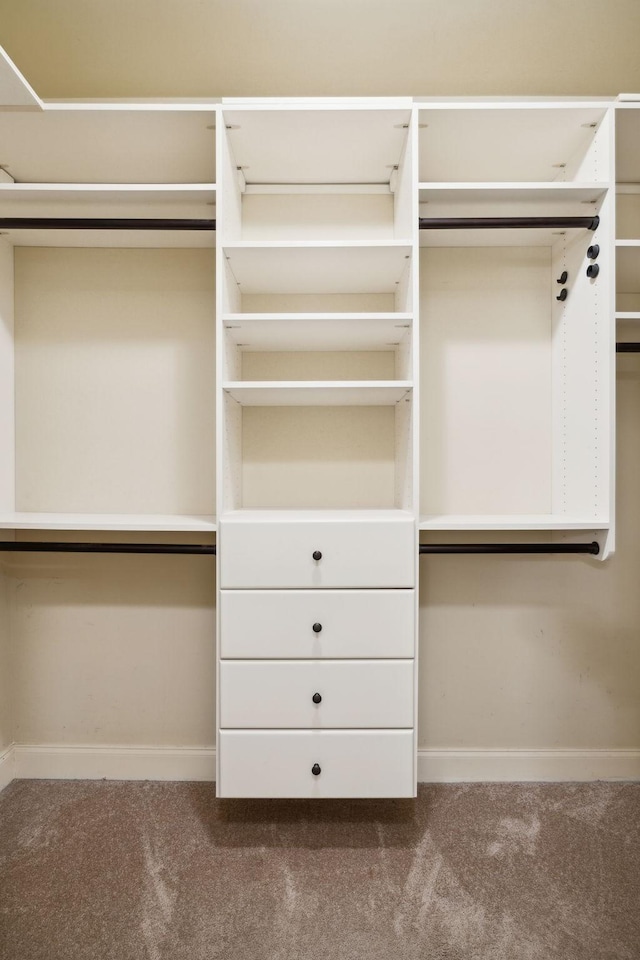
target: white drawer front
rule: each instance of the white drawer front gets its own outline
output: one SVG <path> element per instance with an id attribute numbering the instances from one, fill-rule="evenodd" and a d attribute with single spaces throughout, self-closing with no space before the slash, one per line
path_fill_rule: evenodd
<path id="1" fill-rule="evenodd" d="M 221 797 L 266 797 L 279 798 L 410 797 L 415 796 L 414 755 L 414 736 L 412 730 L 338 731 L 224 731 L 219 734 L 220 780 L 217 786 L 217 795 Z"/>
<path id="2" fill-rule="evenodd" d="M 414 720 L 413 660 L 297 661 L 222 661 L 220 665 L 220 723 L 222 728 L 381 728 L 412 727 Z"/>
<path id="3" fill-rule="evenodd" d="M 368 658 L 410 658 L 414 656 L 414 590 L 363 591 L 301 591 L 222 591 L 220 596 L 221 610 L 221 627 L 220 648 L 222 658 L 252 659 L 271 658 L 307 659 Z"/>
<path id="4" fill-rule="evenodd" d="M 414 587 L 416 551 L 413 522 L 410 518 L 396 521 L 356 521 L 247 522 L 221 521 L 219 536 L 221 588 L 233 589 L 286 588 L 391 588 Z"/>

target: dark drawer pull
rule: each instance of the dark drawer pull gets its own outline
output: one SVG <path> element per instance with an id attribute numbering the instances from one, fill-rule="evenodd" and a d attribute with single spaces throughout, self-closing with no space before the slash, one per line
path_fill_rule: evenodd
<path id="1" fill-rule="evenodd" d="M 315 550 L 312 555 L 312 556 L 315 561 L 319 561 L 322 559 L 322 555 L 321 551 Z"/>
<path id="2" fill-rule="evenodd" d="M 322 626 L 319 622 L 315 622 L 317 623 L 314 623 L 312 628 L 314 633 L 319 634 L 322 630 Z"/>
<path id="3" fill-rule="evenodd" d="M 320 693 L 317 692 L 312 695 L 312 700 L 314 704 L 320 704 L 322 700 L 322 697 Z"/>
<path id="4" fill-rule="evenodd" d="M 319 764 L 318 763 L 314 763 L 312 767 L 311 771 L 314 776 L 319 776 L 321 772 L 321 768 Z"/>

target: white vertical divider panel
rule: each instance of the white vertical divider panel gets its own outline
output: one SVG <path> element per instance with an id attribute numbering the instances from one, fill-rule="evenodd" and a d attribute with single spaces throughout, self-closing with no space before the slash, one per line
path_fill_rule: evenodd
<path id="1" fill-rule="evenodd" d="M 613 299 L 613 195 L 610 190 L 600 210 L 600 225 L 595 232 L 560 240 L 552 251 L 552 351 L 553 413 L 553 462 L 552 495 L 553 513 L 612 521 L 612 508 L 614 437 L 615 341 Z M 586 270 L 592 261 L 587 258 L 587 249 L 592 243 L 601 246 L 598 258 L 599 273 L 596 279 L 588 278 Z M 564 303 L 556 301 L 559 288 L 554 282 L 565 269 L 568 274 L 568 296 Z M 612 527 L 605 547 L 603 536 L 601 559 L 613 549 Z"/>
<path id="2" fill-rule="evenodd" d="M 0 512 L 11 512 L 15 511 L 15 431 L 14 384 L 14 256 L 12 244 L 0 237 Z"/>
<path id="3" fill-rule="evenodd" d="M 410 157 L 409 172 L 410 195 L 409 200 L 412 252 L 410 271 L 412 323 L 411 332 L 411 378 L 413 382 L 412 402 L 409 406 L 411 417 L 411 451 L 409 468 L 411 472 L 411 508 L 414 518 L 414 562 L 415 566 L 414 613 L 414 697 L 413 756 L 414 760 L 413 781 L 414 794 L 417 794 L 417 755 L 419 684 L 419 666 L 418 653 L 420 560 L 419 555 L 420 479 L 419 475 L 420 463 L 420 350 L 419 337 L 420 329 L 419 306 L 420 302 L 419 281 L 419 164 L 418 148 L 419 112 L 417 107 L 412 107 L 406 153 Z"/>

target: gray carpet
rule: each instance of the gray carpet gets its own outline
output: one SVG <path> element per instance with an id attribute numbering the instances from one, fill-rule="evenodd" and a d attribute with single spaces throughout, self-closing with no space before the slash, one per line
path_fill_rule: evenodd
<path id="1" fill-rule="evenodd" d="M 636 960 L 640 957 L 640 784 L 423 786 L 417 801 L 218 801 L 210 784 L 15 781 L 0 796 L 0 957 L 4 960 L 311 960 Z"/>

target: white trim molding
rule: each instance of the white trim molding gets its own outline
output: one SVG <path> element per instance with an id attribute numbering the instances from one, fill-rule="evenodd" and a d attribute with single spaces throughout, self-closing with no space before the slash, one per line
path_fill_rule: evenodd
<path id="1" fill-rule="evenodd" d="M 215 749 L 211 747 L 80 745 L 27 745 L 15 744 L 0 754 L 0 791 L 14 779 L 91 779 L 181 781 L 215 781 Z M 577 749 L 533 750 L 437 749 L 418 750 L 418 782 L 434 783 L 477 782 L 585 782 L 603 780 L 640 781 L 640 749 Z"/>
<path id="2" fill-rule="evenodd" d="M 14 746 L 12 745 L 0 753 L 0 792 L 15 778 L 15 753 Z"/>
<path id="3" fill-rule="evenodd" d="M 480 749 L 433 749 L 418 750 L 418 781 L 434 783 L 469 782 L 553 782 L 613 780 L 640 781 L 640 749 L 559 749 L 537 750 L 501 749 L 492 750 Z"/>
<path id="4" fill-rule="evenodd" d="M 15 744 L 15 778 L 142 780 L 175 781 L 213 781 L 215 777 L 215 748 L 94 745 L 25 745 Z"/>

